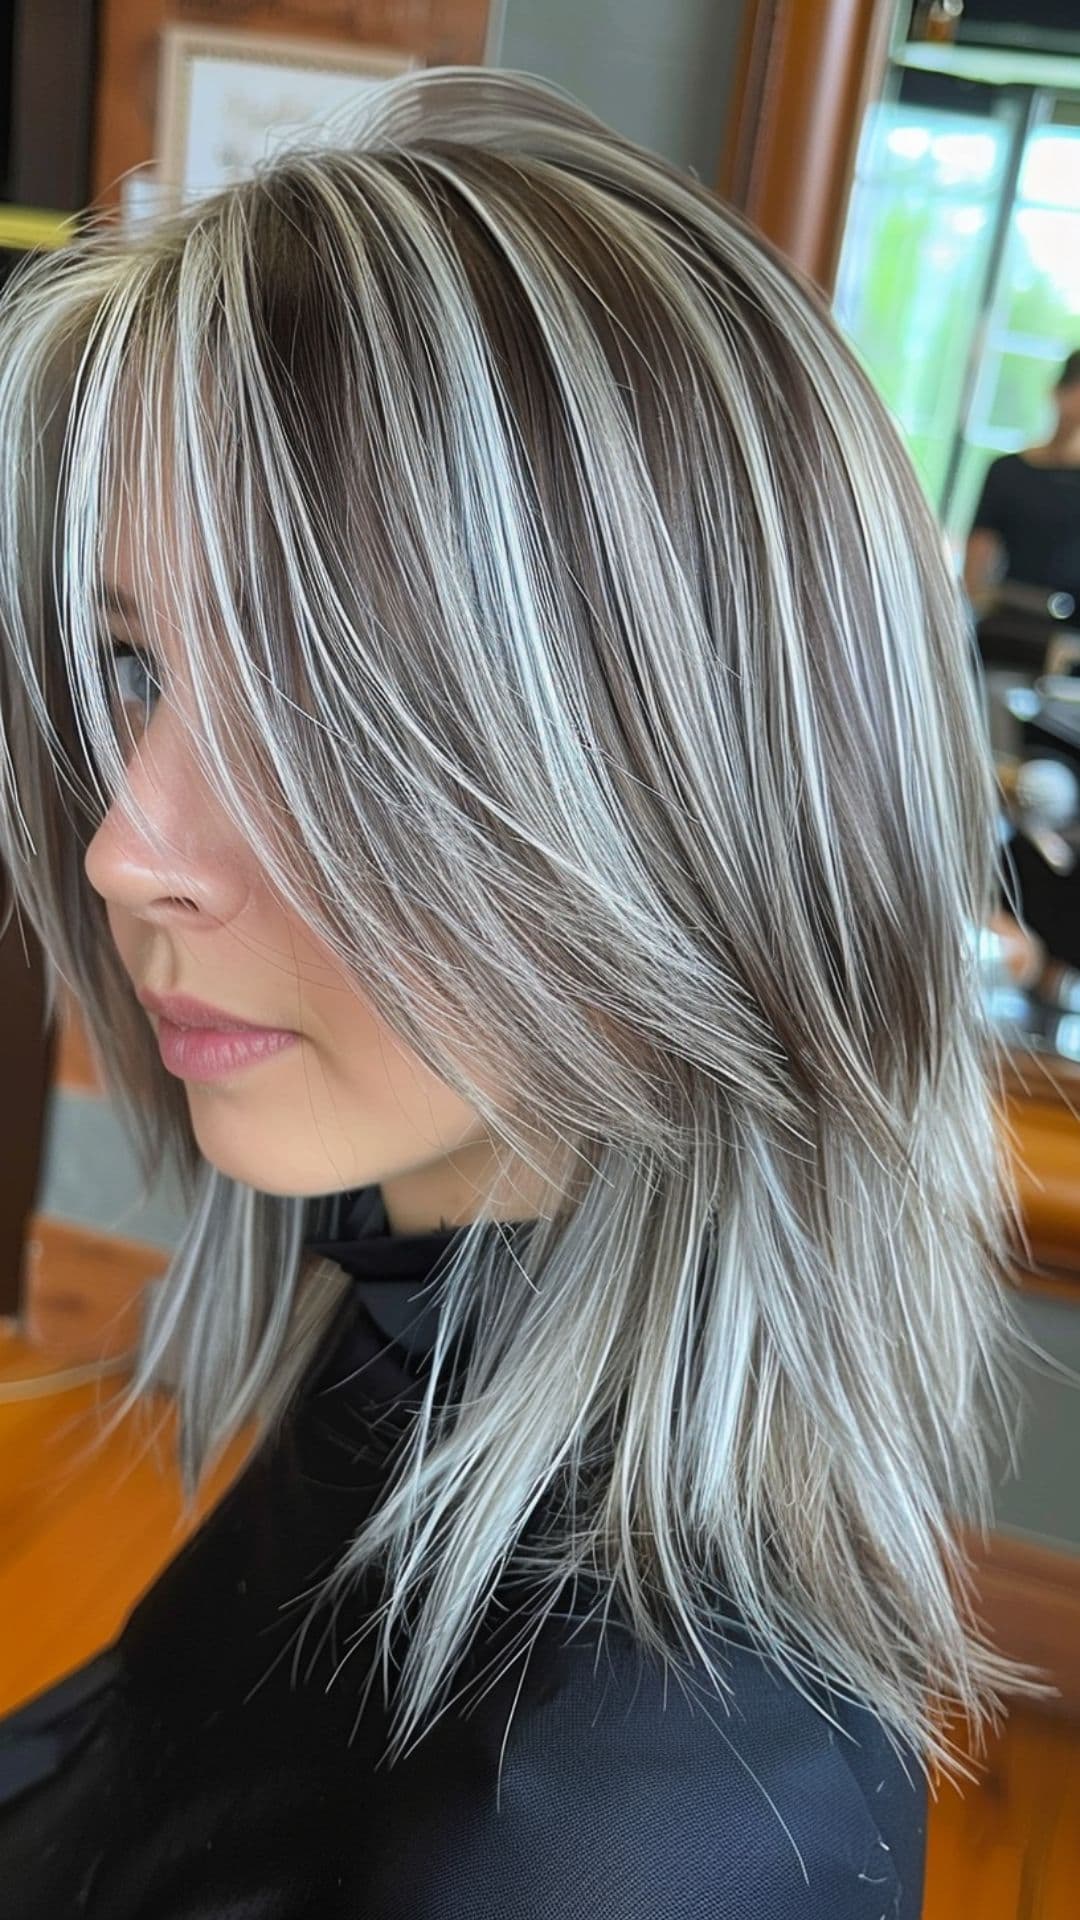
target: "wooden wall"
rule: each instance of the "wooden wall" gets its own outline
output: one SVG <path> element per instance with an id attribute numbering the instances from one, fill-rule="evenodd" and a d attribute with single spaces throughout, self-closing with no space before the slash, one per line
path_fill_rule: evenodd
<path id="1" fill-rule="evenodd" d="M 99 73 L 94 124 L 93 185 L 100 205 L 116 204 L 120 175 L 153 159 L 160 30 L 167 23 L 226 27 L 372 45 L 417 53 L 427 65 L 479 63 L 483 59 L 488 23 L 488 0 L 217 0 L 102 0 L 99 47 Z"/>

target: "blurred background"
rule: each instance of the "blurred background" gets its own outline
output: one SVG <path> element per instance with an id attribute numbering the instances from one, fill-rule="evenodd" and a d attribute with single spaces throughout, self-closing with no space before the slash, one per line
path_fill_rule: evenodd
<path id="1" fill-rule="evenodd" d="M 277 0 L 2 0 L 0 7 L 0 274 L 29 249 L 64 246 L 86 208 L 130 224 L 245 172 L 264 152 L 322 127 L 356 94 L 406 65 L 485 62 L 553 77 L 617 127 L 687 167 L 741 209 L 822 289 L 906 440 L 967 601 L 1000 784 L 1000 826 L 1007 882 L 982 950 L 987 1005 L 1007 1044 L 1001 1131 L 1017 1166 L 1023 1210 L 1015 1257 L 1016 1308 L 1044 1357 L 1027 1368 L 1016 1474 L 1002 1470 L 990 1541 L 971 1540 L 978 1607 L 1004 1649 L 1047 1670 L 1057 1691 L 1044 1709 L 1018 1708 L 992 1748 L 979 1786 L 942 1788 L 931 1815 L 926 1920 L 989 1920 L 1076 1915 L 1080 1874 L 1080 0 Z M 165 1268 L 181 1215 L 167 1168 L 145 1187 L 72 1006 L 52 1028 L 43 1021 L 39 957 L 28 932 L 13 923 L 0 943 L 0 1713 L 28 1699 L 102 1647 L 200 1515 L 181 1516 L 177 1486 L 127 1427 L 91 1453 L 87 1422 L 123 1376 L 145 1294 Z M 241 1443 L 222 1464 L 200 1511 L 217 1497 L 244 1455 Z"/>

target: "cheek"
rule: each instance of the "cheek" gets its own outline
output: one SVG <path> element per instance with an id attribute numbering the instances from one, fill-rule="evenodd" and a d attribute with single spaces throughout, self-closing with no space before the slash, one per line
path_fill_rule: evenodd
<path id="1" fill-rule="evenodd" d="M 460 1105 L 456 1096 L 382 1020 L 351 984 L 339 980 L 335 988 L 315 991 L 312 1026 L 317 1029 L 327 1077 L 339 1095 L 351 1102 L 388 1104 L 411 1117 L 440 1113 L 452 1115 Z"/>
<path id="2" fill-rule="evenodd" d="M 328 1104 L 341 1121 L 382 1119 L 385 1126 L 417 1135 L 433 1145 L 451 1149 L 473 1133 L 476 1111 L 423 1062 L 379 1016 L 334 961 L 314 947 L 306 935 L 298 938 L 300 967 L 304 983 L 305 1031 L 314 1041 L 314 1073 L 309 1073 L 309 1085 L 322 1084 Z"/>
<path id="3" fill-rule="evenodd" d="M 485 1129 L 475 1109 L 426 1066 L 419 1057 L 369 1014 L 360 1029 L 344 1032 L 326 1084 L 335 1113 L 353 1140 L 366 1139 L 386 1153 L 391 1164 L 402 1166 L 422 1164 L 484 1137 Z"/>
<path id="4" fill-rule="evenodd" d="M 146 935 L 145 926 L 134 913 L 110 901 L 106 903 L 106 917 L 112 941 L 129 973 L 136 973 L 140 946 Z"/>

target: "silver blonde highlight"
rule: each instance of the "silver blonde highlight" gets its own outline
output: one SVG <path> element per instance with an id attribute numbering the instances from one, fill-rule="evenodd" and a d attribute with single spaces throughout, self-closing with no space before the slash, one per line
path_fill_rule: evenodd
<path id="1" fill-rule="evenodd" d="M 281 894 L 332 947 L 382 1018 L 483 1116 L 500 1148 L 557 1177 L 563 1200 L 520 1244 L 477 1217 L 444 1276 L 438 1350 L 384 1500 L 346 1554 L 334 1585 L 381 1567 L 380 1649 L 419 1602 L 398 1682 L 395 1752 L 421 1728 L 541 1501 L 550 1519 L 524 1551 L 548 1606 L 585 1574 L 663 1659 L 726 1683 L 713 1635 L 730 1607 L 800 1687 L 823 1679 L 866 1700 L 923 1757 L 957 1767 L 943 1715 L 955 1703 L 979 1726 L 1017 1673 L 979 1637 L 954 1519 L 985 1525 L 992 1439 L 1003 1419 L 1012 1337 L 1001 1283 L 1006 1207 L 971 937 L 990 904 L 995 860 L 991 777 L 958 594 L 899 437 L 816 294 L 726 206 L 538 80 L 460 68 L 404 76 L 371 96 L 347 148 L 296 153 L 134 240 L 102 227 L 17 275 L 0 312 L 0 617 L 4 626 L 2 851 L 54 971 L 74 989 L 149 1170 L 168 1152 L 186 1171 L 192 1218 L 147 1323 L 133 1394 L 176 1372 L 188 1484 L 242 1419 L 277 1422 L 333 1323 L 346 1282 L 337 1267 L 301 1255 L 333 1204 L 262 1195 L 205 1166 L 81 866 L 87 840 L 124 777 L 92 616 L 118 514 L 131 519 L 143 571 L 162 550 L 197 711 L 198 762 Z M 477 1335 L 463 1364 L 450 1351 L 463 1328 Z"/>

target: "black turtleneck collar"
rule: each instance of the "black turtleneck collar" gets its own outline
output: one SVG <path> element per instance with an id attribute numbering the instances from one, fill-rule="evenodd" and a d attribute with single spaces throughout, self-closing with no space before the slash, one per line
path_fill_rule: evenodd
<path id="1" fill-rule="evenodd" d="M 381 1332 L 400 1346 L 415 1364 L 427 1356 L 434 1346 L 439 1313 L 431 1284 L 444 1255 L 462 1229 L 442 1228 L 415 1234 L 394 1233 L 390 1228 L 381 1189 L 377 1184 L 355 1190 L 344 1198 L 339 1236 L 305 1241 L 306 1251 L 330 1257 L 354 1278 L 355 1288 Z"/>
<path id="2" fill-rule="evenodd" d="M 341 1228 L 338 1237 L 305 1241 L 305 1250 L 330 1257 L 353 1277 L 355 1289 L 380 1331 L 402 1348 L 414 1367 L 430 1355 L 435 1343 L 439 1314 L 436 1282 L 448 1264 L 444 1257 L 466 1229 L 445 1226 L 419 1233 L 397 1233 L 390 1229 L 380 1185 L 374 1184 L 342 1196 Z"/>

